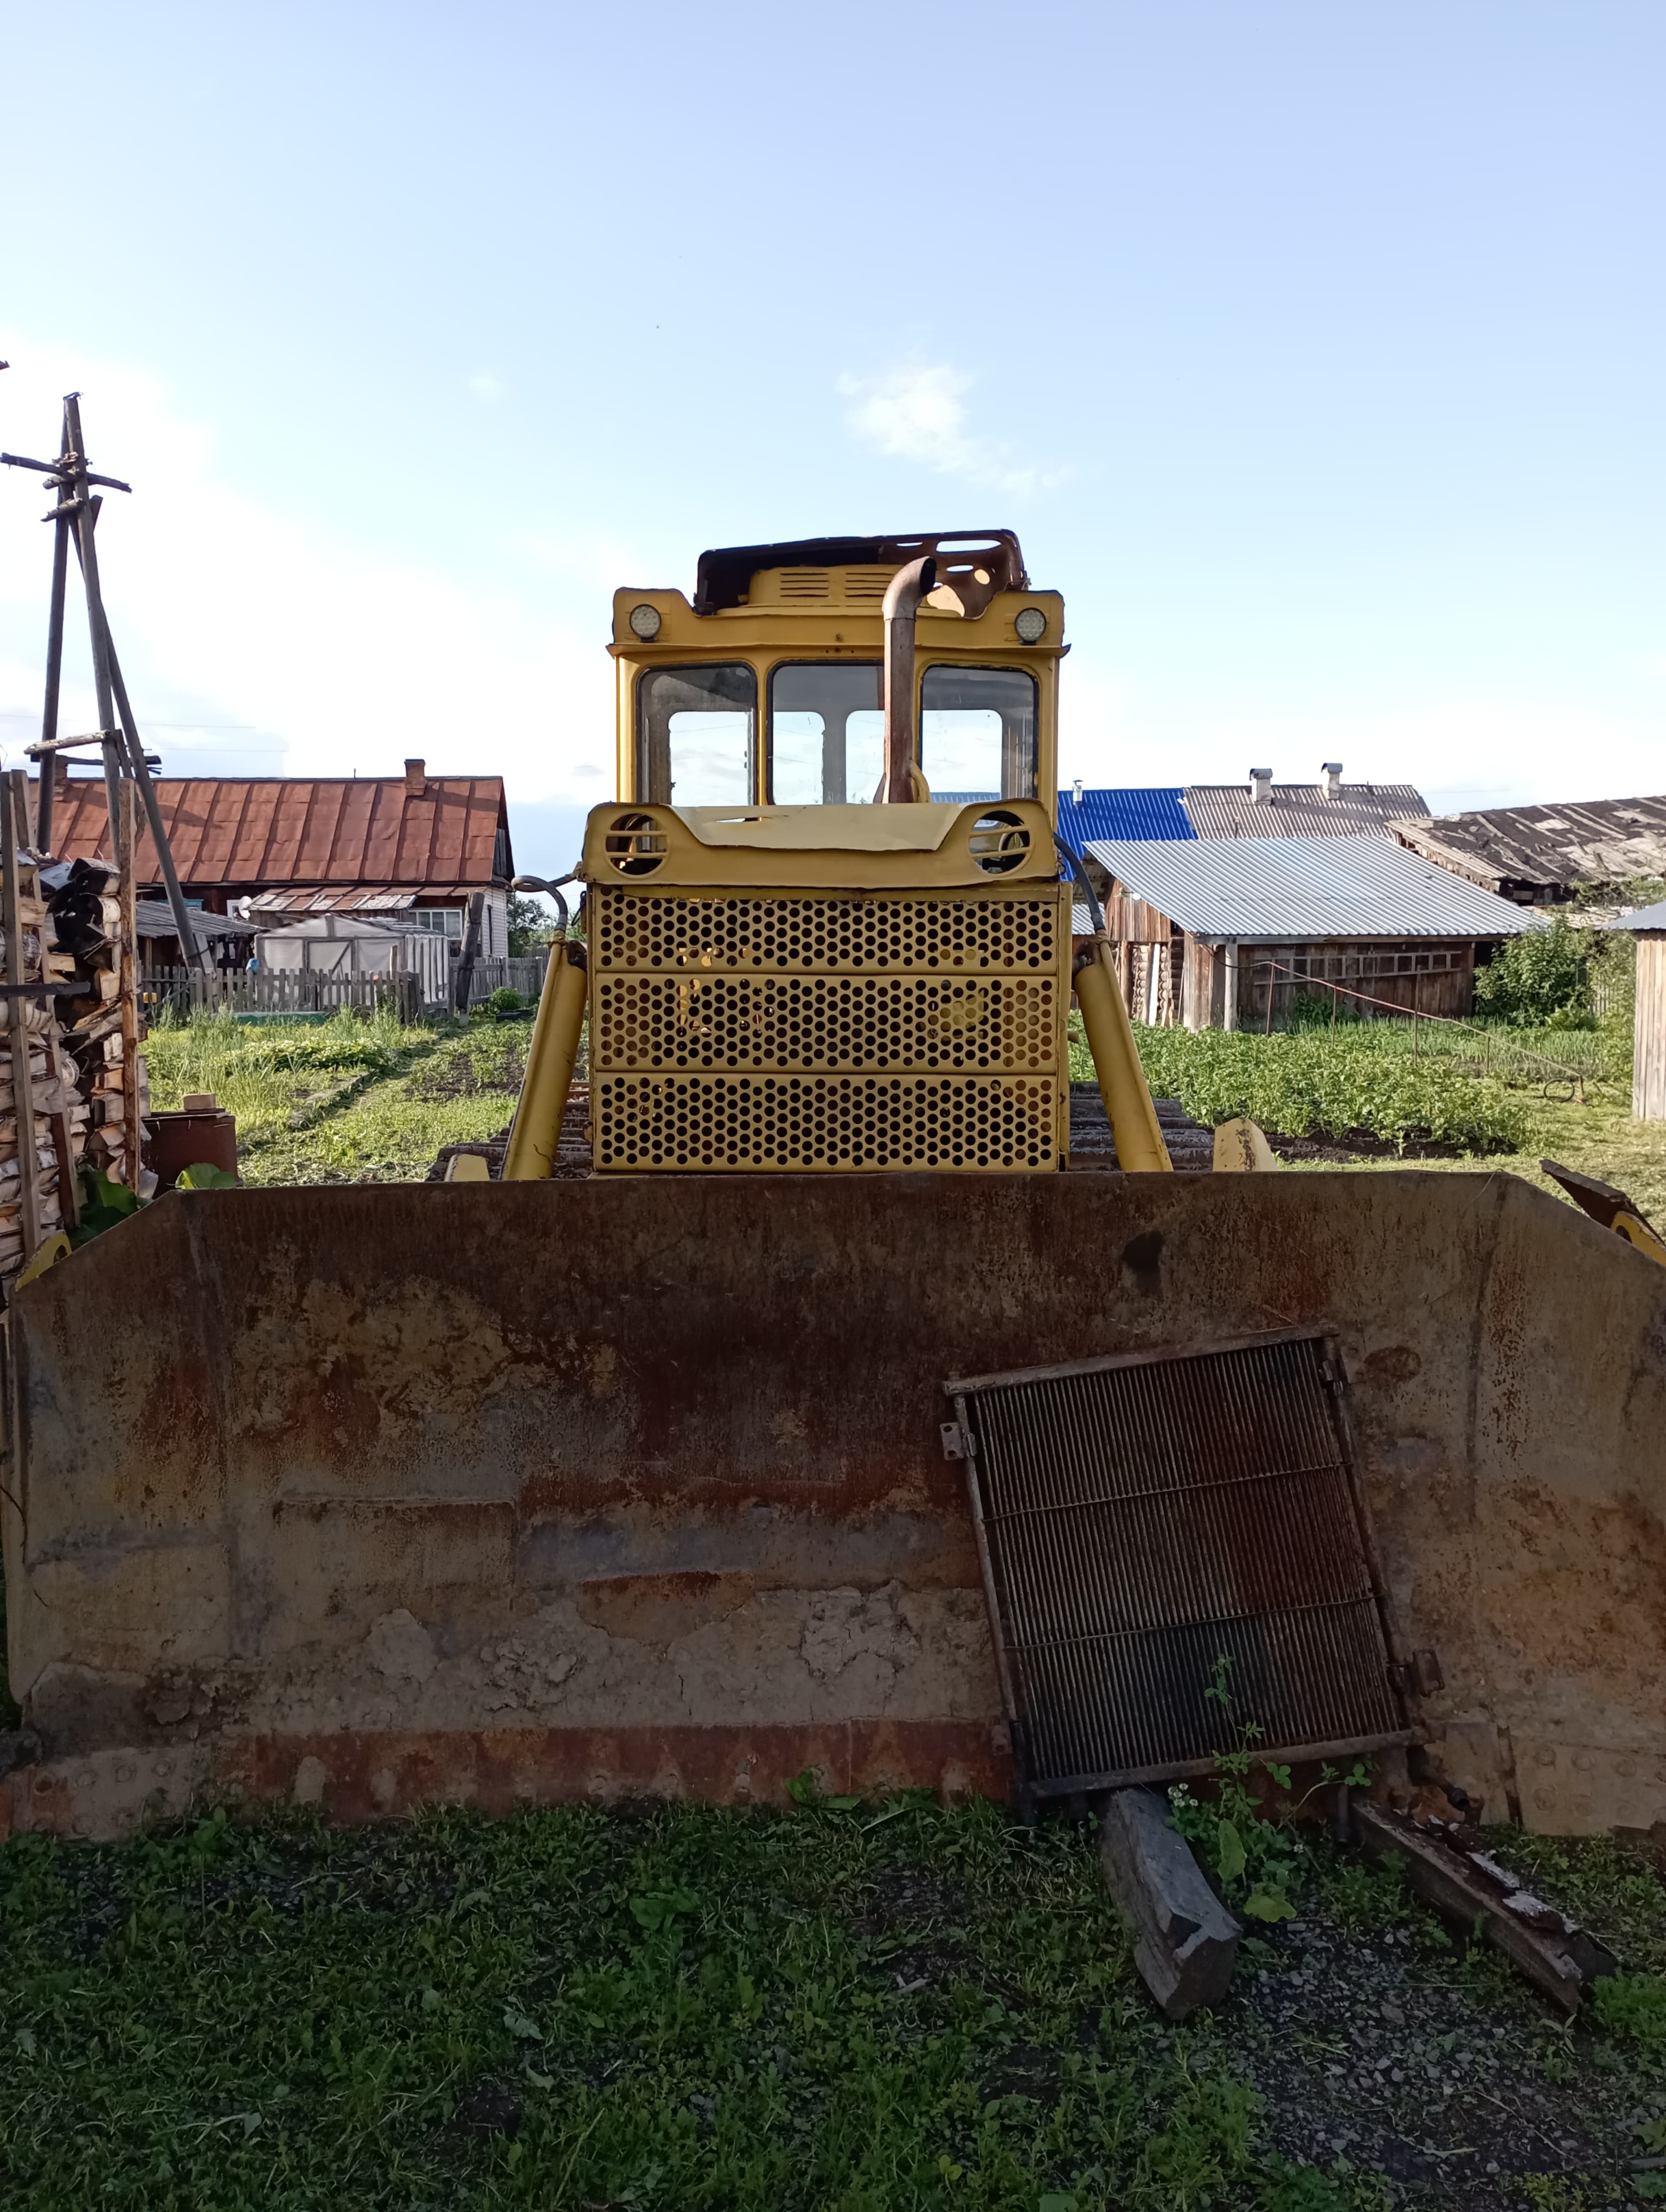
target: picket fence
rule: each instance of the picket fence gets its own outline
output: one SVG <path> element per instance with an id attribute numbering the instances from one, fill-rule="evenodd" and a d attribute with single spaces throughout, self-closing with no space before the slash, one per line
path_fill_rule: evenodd
<path id="1" fill-rule="evenodd" d="M 410 972 L 389 977 L 338 975 L 305 969 L 249 972 L 239 969 L 208 971 L 176 966 L 144 970 L 140 980 L 143 994 L 153 1017 L 167 1009 L 182 1019 L 198 1011 L 236 1016 L 330 1015 L 345 1008 L 368 1013 L 388 1007 L 401 1022 L 414 1023 L 442 1008 L 424 1002 L 421 977 Z M 534 1001 L 540 994 L 546 962 L 544 957 L 477 959 L 470 983 L 469 1005 L 479 1005 L 498 988 L 509 988 Z"/>

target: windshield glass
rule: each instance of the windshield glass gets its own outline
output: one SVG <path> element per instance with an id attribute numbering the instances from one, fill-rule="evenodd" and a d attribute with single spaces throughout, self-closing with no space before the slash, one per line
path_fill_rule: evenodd
<path id="1" fill-rule="evenodd" d="M 654 670 L 644 674 L 638 685 L 636 725 L 638 792 L 648 801 L 684 805 L 751 804 L 756 716 L 756 678 L 750 665 L 735 664 Z"/>
<path id="2" fill-rule="evenodd" d="M 814 663 L 779 665 L 770 676 L 771 776 L 770 799 L 779 805 L 862 803 L 873 799 L 883 770 L 883 714 L 880 702 L 881 671 L 878 664 Z"/>
<path id="3" fill-rule="evenodd" d="M 935 665 L 925 670 L 921 693 L 921 764 L 934 798 L 1034 798 L 1037 794 L 1037 684 L 1026 671 Z"/>

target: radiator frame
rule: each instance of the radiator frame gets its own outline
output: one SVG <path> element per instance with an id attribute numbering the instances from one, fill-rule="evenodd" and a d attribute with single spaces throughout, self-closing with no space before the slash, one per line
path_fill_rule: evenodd
<path id="1" fill-rule="evenodd" d="M 945 1451 L 964 1461 L 966 1485 L 1003 1702 L 1012 1736 L 1018 1800 L 1026 1820 L 1042 1798 L 1080 1799 L 1117 1788 L 1206 1778 L 1219 1771 L 1219 1746 L 1203 1747 L 1201 1728 L 1196 1753 L 1068 1771 L 1051 1771 L 1037 1755 L 1037 1701 L 1018 1677 L 1009 1608 L 1003 1600 L 1006 1561 L 988 1506 L 980 1461 L 992 1456 L 979 1443 L 978 1403 L 988 1393 L 1130 1370 L 1171 1368 L 1189 1362 L 1300 1345 L 1316 1346 L 1323 1389 L 1323 1416 L 1336 1449 L 1333 1468 L 1359 1549 L 1358 1563 L 1368 1588 L 1351 1602 L 1361 1606 L 1367 1593 L 1382 1661 L 1380 1723 L 1308 1740 L 1266 1738 L 1253 1744 L 1253 1759 L 1292 1765 L 1342 1759 L 1411 1745 L 1420 1735 L 1407 1720 L 1408 1664 L 1359 1475 L 1357 1443 L 1347 1404 L 1347 1377 L 1335 1326 L 1317 1323 L 1195 1342 L 1152 1346 L 1067 1363 L 954 1378 L 943 1384 L 955 1416 L 945 1427 Z M 1196 1624 L 1164 1621 L 1138 1634 L 1176 1633 Z M 1237 1615 L 1243 1621 L 1277 1616 L 1275 1606 Z M 1181 1483 L 1166 1493 L 1178 1498 L 1207 1485 Z M 1097 1502 L 1112 1507 L 1129 1501 L 1112 1495 Z"/>

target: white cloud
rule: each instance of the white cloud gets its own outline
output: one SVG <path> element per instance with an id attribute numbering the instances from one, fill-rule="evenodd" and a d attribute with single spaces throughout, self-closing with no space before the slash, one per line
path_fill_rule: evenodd
<path id="1" fill-rule="evenodd" d="M 575 621 L 550 611 L 573 603 L 532 567 L 487 586 L 361 545 L 307 518 L 279 513 L 236 490 L 209 426 L 189 418 L 155 379 L 126 364 L 55 355 L 7 331 L 0 349 L 15 365 L 0 380 L 0 445 L 42 456 L 56 450 L 62 392 L 80 387 L 92 464 L 134 483 L 134 496 L 109 493 L 98 530 L 106 604 L 139 722 L 169 773 L 362 774 L 394 773 L 406 753 L 425 755 L 435 772 L 505 774 L 514 799 L 593 799 L 598 772 L 611 778 L 614 750 L 612 669 L 599 641 L 607 604 L 599 590 Z M 51 550 L 40 479 L 0 471 L 0 743 L 13 766 L 38 729 Z M 61 726 L 66 732 L 95 727 L 83 629 L 71 623 Z"/>
<path id="2" fill-rule="evenodd" d="M 880 453 L 914 461 L 939 471 L 1018 495 L 1054 487 L 1063 475 L 1016 464 L 1007 446 L 988 441 L 970 429 L 965 399 L 974 380 L 947 363 L 904 365 L 873 378 L 844 374 L 837 380 L 837 392 L 851 402 L 848 419 L 856 435 Z"/>
<path id="3" fill-rule="evenodd" d="M 468 380 L 468 389 L 477 398 L 487 403 L 495 403 L 505 395 L 507 386 L 496 373 L 489 369 L 483 369 L 471 375 Z"/>

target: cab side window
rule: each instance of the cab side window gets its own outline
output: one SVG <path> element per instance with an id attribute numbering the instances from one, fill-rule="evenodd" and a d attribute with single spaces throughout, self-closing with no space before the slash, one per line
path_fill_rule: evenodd
<path id="1" fill-rule="evenodd" d="M 921 751 L 922 769 L 934 798 L 1035 798 L 1037 776 L 1037 686 L 1027 671 L 939 665 L 925 669 L 921 692 Z"/>
<path id="2" fill-rule="evenodd" d="M 635 725 L 638 793 L 647 801 L 682 805 L 747 805 L 752 802 L 757 714 L 757 681 L 750 665 L 732 664 L 651 670 L 638 680 Z"/>

